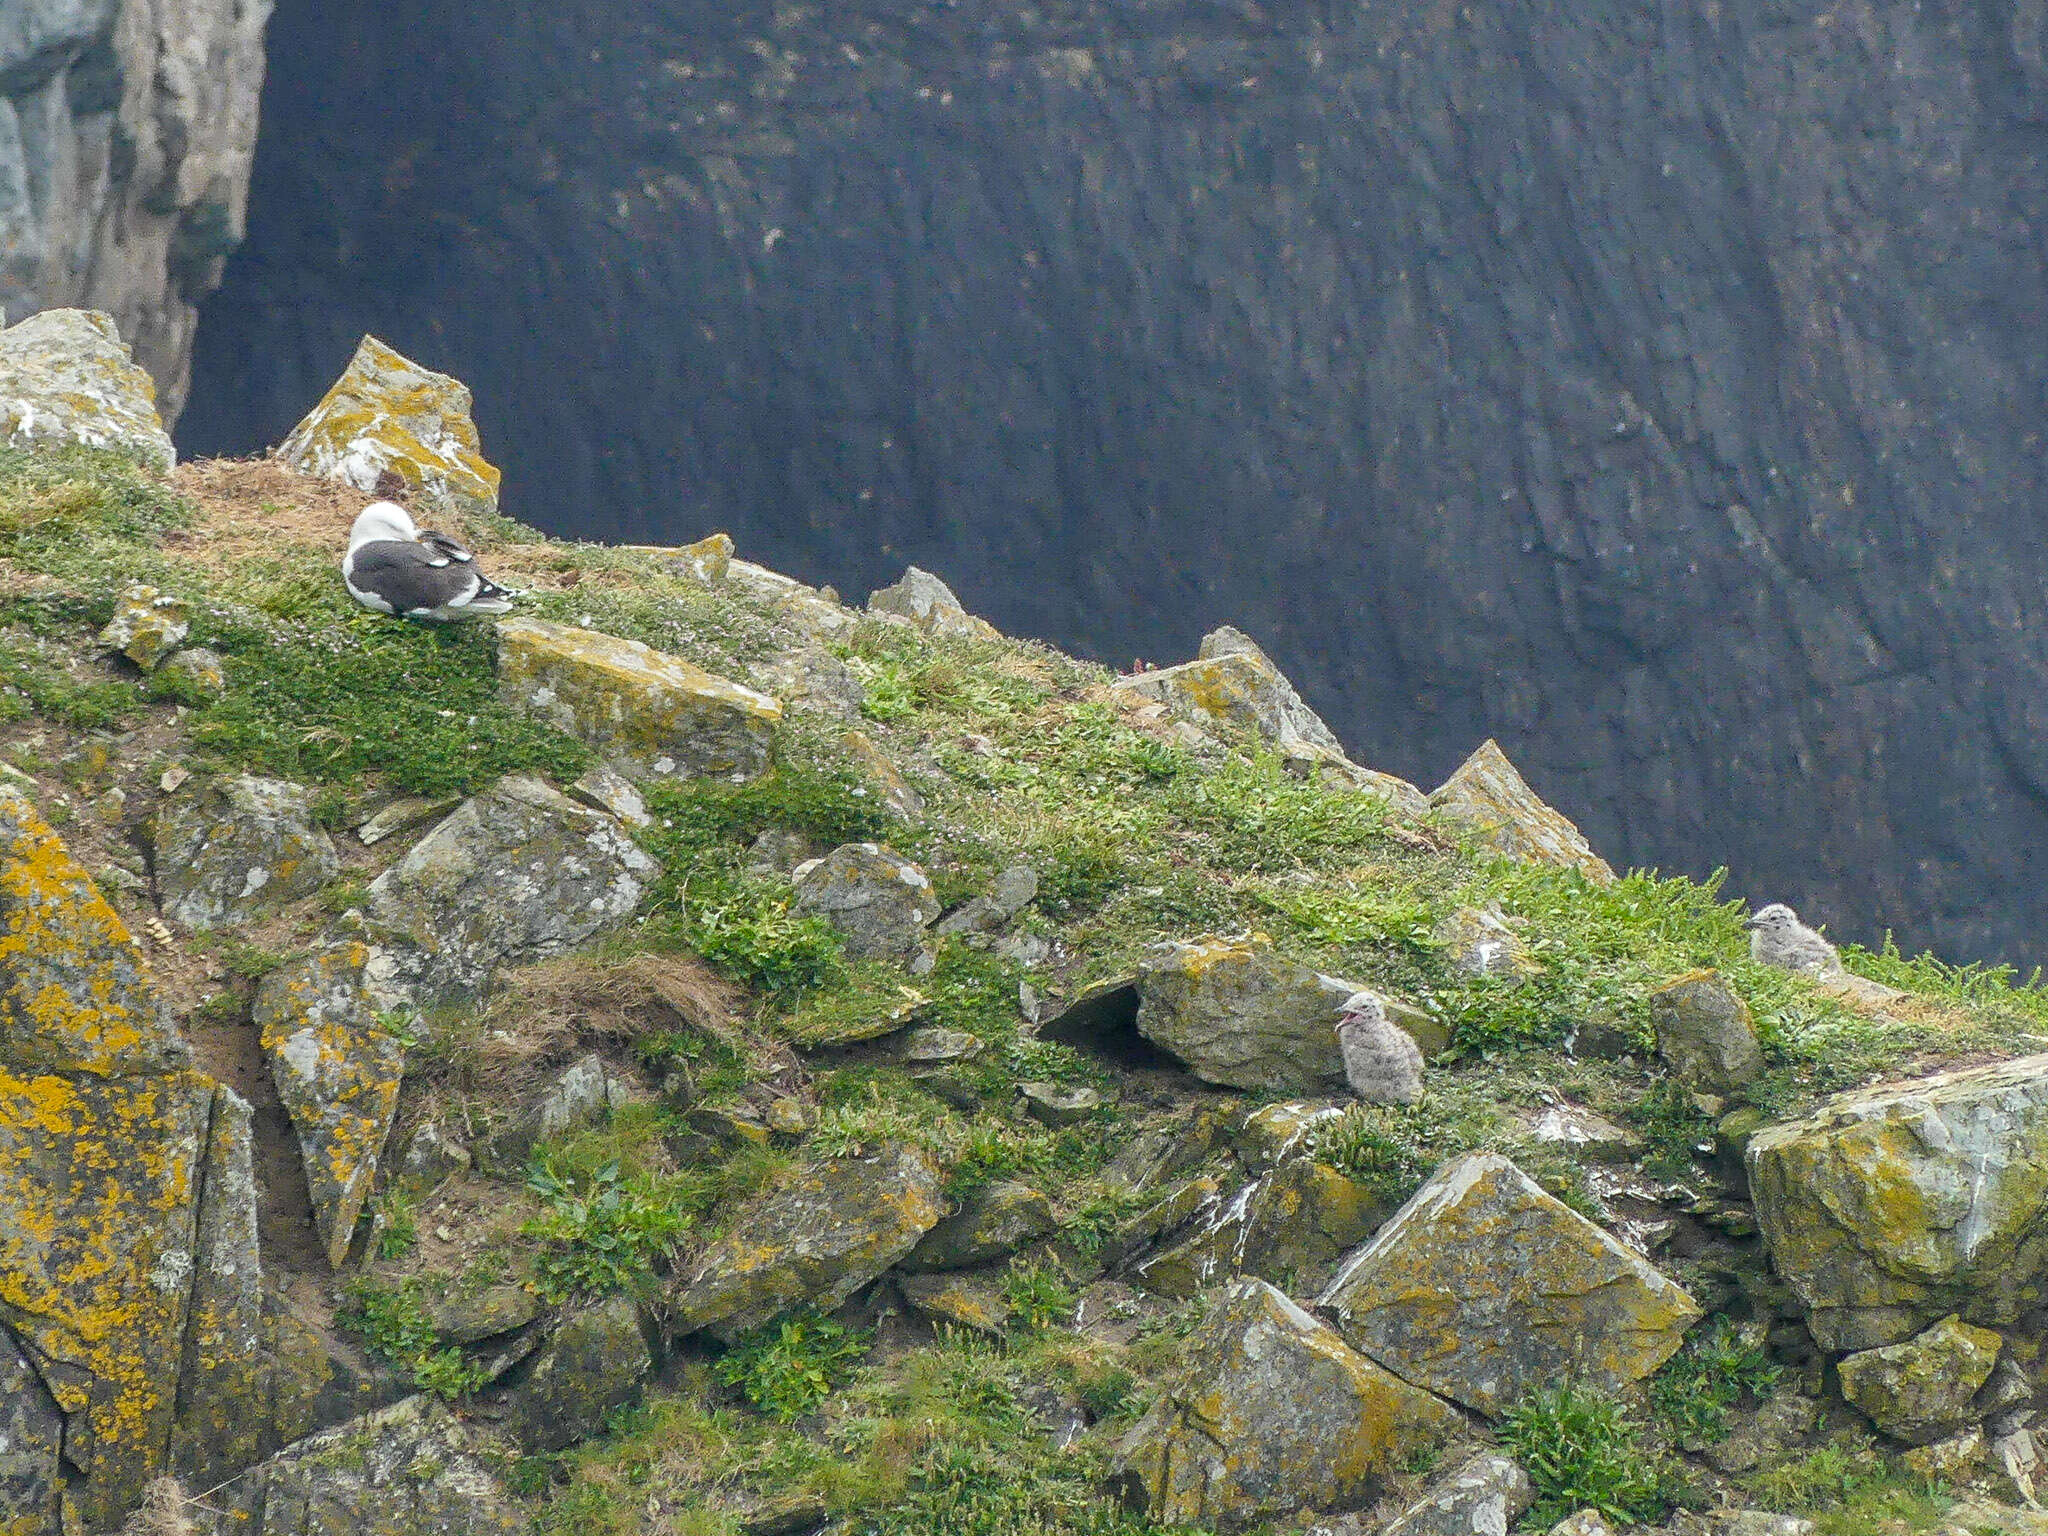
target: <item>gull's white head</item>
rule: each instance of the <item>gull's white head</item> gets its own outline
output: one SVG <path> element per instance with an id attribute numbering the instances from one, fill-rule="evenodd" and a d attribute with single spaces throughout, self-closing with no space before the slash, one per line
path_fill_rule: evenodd
<path id="1" fill-rule="evenodd" d="M 354 520 L 349 541 L 351 551 L 367 543 L 385 541 L 414 541 L 418 532 L 410 516 L 402 506 L 390 501 L 377 501 L 365 507 Z"/>
<path id="2" fill-rule="evenodd" d="M 1349 996 L 1339 1009 L 1340 1017 L 1336 1028 L 1340 1032 L 1348 1026 L 1354 1027 L 1385 1022 L 1384 1000 L 1377 994 L 1370 991 L 1358 991 Z"/>
<path id="3" fill-rule="evenodd" d="M 1777 933 L 1788 932 L 1799 926 L 1799 920 L 1795 912 L 1787 905 L 1774 903 L 1760 909 L 1743 925 L 1751 929 Z"/>

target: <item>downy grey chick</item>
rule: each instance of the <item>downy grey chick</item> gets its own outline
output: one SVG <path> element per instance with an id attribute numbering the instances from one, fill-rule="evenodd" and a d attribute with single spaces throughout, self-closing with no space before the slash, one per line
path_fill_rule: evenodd
<path id="1" fill-rule="evenodd" d="M 1836 947 L 1819 933 L 1803 924 L 1789 905 L 1771 904 L 1758 910 L 1744 925 L 1751 930 L 1751 954 L 1754 961 L 1803 974 L 1825 978 L 1843 975 L 1843 969 Z"/>
<path id="2" fill-rule="evenodd" d="M 1343 1003 L 1336 1029 L 1348 1081 L 1354 1093 L 1365 1103 L 1412 1103 L 1420 1096 L 1423 1064 L 1421 1052 L 1411 1037 L 1386 1017 L 1383 1000 L 1371 991 L 1358 991 Z"/>

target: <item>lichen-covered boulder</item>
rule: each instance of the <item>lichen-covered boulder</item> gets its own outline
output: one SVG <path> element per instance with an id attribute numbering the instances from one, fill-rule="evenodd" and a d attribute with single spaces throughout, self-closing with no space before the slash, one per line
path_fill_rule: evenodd
<path id="1" fill-rule="evenodd" d="M 1659 1053 L 1676 1079 L 1687 1088 L 1724 1097 L 1746 1087 L 1762 1075 L 1766 1064 L 1747 1005 L 1714 970 L 1699 970 L 1677 978 L 1651 993 L 1650 1007 Z"/>
<path id="2" fill-rule="evenodd" d="M 904 1257 L 944 1214 L 939 1169 L 921 1149 L 893 1144 L 862 1157 L 825 1159 L 810 1165 L 735 1220 L 728 1236 L 712 1244 L 673 1288 L 669 1319 L 677 1336 L 705 1330 L 726 1343 L 804 1303 L 830 1310 Z"/>
<path id="3" fill-rule="evenodd" d="M 1472 828 L 1483 842 L 1513 859 L 1574 869 L 1596 883 L 1612 883 L 1614 870 L 1598 856 L 1571 821 L 1539 798 L 1495 742 L 1488 739 L 1430 797 L 1430 805 Z"/>
<path id="4" fill-rule="evenodd" d="M 1205 638 L 1198 660 L 1117 679 L 1116 689 L 1165 704 L 1173 717 L 1204 728 L 1225 725 L 1243 729 L 1279 746 L 1302 744 L 1342 758 L 1342 746 L 1327 725 L 1303 702 L 1283 673 L 1259 647 L 1228 627 Z"/>
<path id="5" fill-rule="evenodd" d="M 1377 1494 L 1384 1474 L 1453 1430 L 1459 1418 L 1448 1405 L 1408 1384 L 1350 1348 L 1335 1332 L 1264 1281 L 1234 1283 L 1188 1346 L 1186 1370 L 1119 1446 L 1113 1480 L 1127 1502 L 1159 1523 L 1239 1527 L 1304 1508 L 1333 1511 L 1364 1506 Z"/>
<path id="6" fill-rule="evenodd" d="M 1611 1391 L 1647 1376 L 1675 1352 L 1701 1311 L 1681 1287 L 1595 1225 L 1551 1197 L 1503 1156 L 1475 1152 L 1446 1163 L 1344 1266 L 1318 1300 L 1348 1342 L 1406 1379 L 1491 1418 L 1533 1387 L 1568 1378 Z"/>
<path id="7" fill-rule="evenodd" d="M 566 1067 L 491 1141 L 490 1153 L 502 1166 L 522 1166 L 533 1149 L 542 1142 L 602 1121 L 607 1113 L 614 1088 L 607 1065 L 601 1056 L 591 1052 Z"/>
<path id="8" fill-rule="evenodd" d="M 0 786 L 0 1063 L 23 1073 L 143 1074 L 189 1066 L 192 1053 L 171 1025 L 128 930 L 88 874 L 24 794 Z"/>
<path id="9" fill-rule="evenodd" d="M 468 1431 L 446 1406 L 426 1396 L 414 1396 L 298 1441 L 188 1509 L 200 1536 L 477 1536 L 515 1536 L 529 1527 L 523 1512 L 495 1483 Z"/>
<path id="10" fill-rule="evenodd" d="M 1330 1100 L 1295 1100 L 1266 1104 L 1248 1113 L 1230 1134 L 1230 1144 L 1250 1174 L 1261 1175 L 1305 1150 L 1314 1131 L 1341 1117 L 1343 1110 Z"/>
<path id="11" fill-rule="evenodd" d="M 1381 1532 L 1379 1536 L 1505 1536 L 1519 1517 L 1533 1502 L 1533 1491 L 1527 1474 L 1512 1458 L 1496 1453 L 1483 1453 L 1467 1460 L 1436 1481 L 1427 1492 Z"/>
<path id="12" fill-rule="evenodd" d="M 374 492 L 380 476 L 389 471 L 401 477 L 418 505 L 441 515 L 495 514 L 501 473 L 482 456 L 480 440 L 471 416 L 472 395 L 460 381 L 421 367 L 377 339 L 366 335 L 344 373 L 277 450 L 286 466 L 313 477 L 340 481 L 366 494 Z"/>
<path id="13" fill-rule="evenodd" d="M 181 599 L 159 592 L 156 588 L 138 583 L 129 585 L 117 596 L 114 614 L 97 636 L 100 647 L 121 653 L 145 672 L 153 671 L 186 637 L 190 630 L 188 605 Z"/>
<path id="14" fill-rule="evenodd" d="M 866 603 L 869 612 L 901 616 L 934 635 L 989 639 L 998 637 L 998 632 L 985 621 L 969 614 L 951 589 L 938 577 L 913 565 L 907 568 L 903 577 L 894 585 L 871 593 Z"/>
<path id="15" fill-rule="evenodd" d="M 340 860 L 326 831 L 313 823 L 311 793 L 303 786 L 279 780 L 245 775 L 210 781 L 168 799 L 155 817 L 153 863 L 160 903 L 166 916 L 188 928 L 232 927 L 251 922 L 319 889 L 339 872 Z"/>
<path id="16" fill-rule="evenodd" d="M 66 1419 L 65 1454 L 83 1476 L 66 1494 L 89 1529 L 105 1529 L 132 1507 L 170 1442 L 195 1267 L 196 1193 L 202 1186 L 216 1086 L 194 1073 L 112 1077 L 83 1073 L 44 1076 L 0 1067 L 0 1324 L 22 1343 Z"/>
<path id="17" fill-rule="evenodd" d="M 941 936 L 991 933 L 1005 926 L 1036 898 L 1039 882 L 1037 872 L 1028 866 L 1014 865 L 1001 871 L 988 892 L 972 898 L 937 924 L 935 932 Z"/>
<path id="18" fill-rule="evenodd" d="M 153 469 L 168 473 L 175 463 L 175 449 L 157 411 L 155 386 L 147 373 L 135 364 L 111 317 L 96 311 L 50 308 L 0 331 L 0 444 L 20 448 L 76 443 L 95 448 L 123 450 Z"/>
<path id="19" fill-rule="evenodd" d="M 1263 939 L 1210 939 L 1164 946 L 1141 965 L 1138 1030 L 1206 1081 L 1234 1088 L 1308 1094 L 1344 1087 L 1344 1069 L 1335 1030 L 1340 1004 L 1357 989 L 1278 953 Z"/>
<path id="20" fill-rule="evenodd" d="M 1305 1158 L 1292 1158 L 1217 1204 L 1185 1238 L 1132 1268 L 1132 1277 L 1151 1292 L 1185 1298 L 1237 1274 L 1253 1274 L 1293 1291 L 1320 1283 L 1344 1252 L 1367 1238 L 1387 1215 L 1389 1206 L 1367 1187 L 1332 1169 Z"/>
<path id="21" fill-rule="evenodd" d="M 507 1394 L 508 1425 L 523 1447 L 535 1453 L 557 1451 L 600 1432 L 612 1411 L 635 1398 L 656 1364 L 637 1304 L 627 1297 L 618 1297 L 574 1311 L 560 1322 L 546 1345 Z"/>
<path id="22" fill-rule="evenodd" d="M 2035 1056 L 1842 1095 L 1803 1118 L 1758 1130 L 1745 1152 L 1757 1217 L 1775 1266 L 1807 1309 L 1807 1327 L 1826 1350 L 1852 1351 L 1899 1343 L 1950 1312 L 1979 1325 L 2005 1326 L 2036 1305 L 2048 1266 L 2048 1056 Z"/>
<path id="23" fill-rule="evenodd" d="M 816 863 L 799 867 L 795 877 L 797 908 L 824 917 L 843 937 L 847 953 L 855 958 L 902 961 L 920 952 L 926 945 L 926 931 L 942 910 L 928 875 L 917 865 L 886 846 L 865 842 L 841 845 Z"/>
<path id="24" fill-rule="evenodd" d="M 1005 1257 L 1053 1231 L 1057 1223 L 1047 1195 L 1014 1181 L 996 1181 L 968 1196 L 958 1210 L 929 1230 L 901 1265 L 911 1272 L 969 1268 Z"/>
<path id="25" fill-rule="evenodd" d="M 186 702 L 202 702 L 225 693 L 227 685 L 225 665 L 219 653 L 205 647 L 188 646 L 177 650 L 156 665 L 154 686 L 157 691 Z"/>
<path id="26" fill-rule="evenodd" d="M 297 1133 L 317 1229 L 329 1262 L 338 1269 L 343 1262 L 390 1130 L 404 1071 L 404 1045 L 379 1023 L 378 1010 L 366 979 L 375 951 L 361 940 L 348 940 L 267 974 L 257 992 L 252 1012 L 272 1077 Z"/>
<path id="27" fill-rule="evenodd" d="M 631 779 L 715 778 L 738 783 L 765 771 L 782 709 L 777 699 L 698 668 L 687 661 L 634 640 L 524 617 L 502 620 L 497 627 L 499 692 L 506 705 L 547 721 L 593 746 L 607 762 Z"/>
<path id="28" fill-rule="evenodd" d="M 1002 1336 L 1012 1316 L 1012 1307 L 995 1281 L 987 1275 L 949 1273 L 927 1274 L 902 1275 L 899 1283 L 904 1300 L 912 1310 L 936 1325 L 970 1330 L 993 1338 Z"/>
<path id="29" fill-rule="evenodd" d="M 500 966 L 530 963 L 563 954 L 629 917 L 658 867 L 610 816 L 576 803 L 536 778 L 513 774 L 462 804 L 370 885 L 361 910 L 382 944 L 370 967 L 372 990 L 383 1007 L 404 999 L 420 1003 L 480 992 Z"/>
<path id="30" fill-rule="evenodd" d="M 0 1329 L 0 1531 L 28 1536 L 54 1536 L 60 1529 L 60 1502 L 64 1480 L 59 1461 L 65 1420 L 34 1366 L 4 1329 Z"/>
<path id="31" fill-rule="evenodd" d="M 1929 1445 L 1958 1429 L 1973 1417 L 1972 1402 L 1996 1366 L 2004 1343 L 1998 1333 L 1964 1323 L 1950 1315 L 1906 1342 L 1851 1354 L 1838 1363 L 1843 1398 L 1864 1412 L 1885 1435 L 1912 1445 Z"/>

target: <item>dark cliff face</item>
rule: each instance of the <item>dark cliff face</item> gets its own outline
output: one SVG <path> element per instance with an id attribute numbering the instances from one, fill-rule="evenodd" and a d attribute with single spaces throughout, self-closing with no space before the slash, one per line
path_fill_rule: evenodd
<path id="1" fill-rule="evenodd" d="M 451 0 L 282 0 L 247 245 L 203 323 L 187 450 L 246 450 L 278 438 L 327 385 L 364 329 L 470 382 L 514 512 L 558 533 L 673 540 L 727 528 L 750 556 L 854 594 L 926 564 L 993 621 L 1110 659 L 1181 659 L 1211 624 L 1232 620 L 1265 642 L 1362 761 L 1432 783 L 1490 733 L 1614 861 L 1734 871 L 1733 887 L 1871 940 L 1887 928 L 1956 956 L 2048 957 L 2036 851 L 2048 843 L 2048 730 L 2041 453 L 2048 22 L 2041 0 L 1363 3 L 715 5 L 705 0 L 505 1 L 484 25 Z"/>

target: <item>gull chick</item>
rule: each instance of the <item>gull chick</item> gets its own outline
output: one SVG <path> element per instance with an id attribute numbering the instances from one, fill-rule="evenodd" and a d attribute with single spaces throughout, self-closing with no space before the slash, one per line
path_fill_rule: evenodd
<path id="1" fill-rule="evenodd" d="M 1371 991 L 1358 991 L 1343 1003 L 1336 1029 L 1348 1083 L 1363 1103 L 1412 1103 L 1420 1096 L 1423 1065 L 1422 1054 L 1411 1036 L 1387 1019 L 1383 1000 Z"/>
<path id="2" fill-rule="evenodd" d="M 440 621 L 509 612 L 514 594 L 489 580 L 477 566 L 473 554 L 448 535 L 417 530 L 405 509 L 393 501 L 379 501 L 366 506 L 355 520 L 341 568 L 347 590 L 360 605 L 375 612 L 408 618 Z"/>
<path id="3" fill-rule="evenodd" d="M 1815 977 L 1836 978 L 1844 974 L 1837 948 L 1819 933 L 1803 924 L 1792 908 L 1779 902 L 1761 908 L 1744 923 L 1751 933 L 1751 956 L 1756 962 Z"/>

